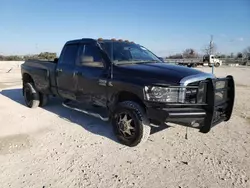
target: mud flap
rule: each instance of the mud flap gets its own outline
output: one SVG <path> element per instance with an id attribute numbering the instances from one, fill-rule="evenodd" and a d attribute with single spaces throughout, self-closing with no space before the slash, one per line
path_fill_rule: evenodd
<path id="1" fill-rule="evenodd" d="M 205 81 L 205 82 L 207 86 L 207 106 L 205 107 L 206 115 L 203 126 L 200 128 L 200 132 L 204 133 L 208 133 L 211 129 L 214 126 L 218 124 L 223 121 L 228 121 L 231 117 L 232 112 L 233 110 L 235 94 L 235 87 L 234 80 L 232 76 L 228 76 L 224 78 L 213 79 L 209 79 Z"/>

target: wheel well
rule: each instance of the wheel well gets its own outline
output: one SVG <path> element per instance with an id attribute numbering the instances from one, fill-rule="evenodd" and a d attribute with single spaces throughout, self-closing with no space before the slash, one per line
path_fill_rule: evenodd
<path id="1" fill-rule="evenodd" d="M 117 103 L 125 101 L 131 101 L 135 102 L 141 106 L 146 112 L 146 107 L 142 100 L 136 95 L 136 94 L 124 91 L 122 93 L 121 91 L 118 95 L 117 99 Z"/>
<path id="2" fill-rule="evenodd" d="M 23 84 L 30 83 L 34 83 L 33 79 L 32 78 L 28 73 L 24 73 L 23 76 Z"/>

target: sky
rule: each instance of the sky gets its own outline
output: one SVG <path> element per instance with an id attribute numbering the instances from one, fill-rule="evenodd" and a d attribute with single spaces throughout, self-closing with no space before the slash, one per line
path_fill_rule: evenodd
<path id="1" fill-rule="evenodd" d="M 38 53 L 44 51 L 55 52 L 59 55 L 64 43 L 68 40 L 83 38 L 108 38 L 127 39 L 136 42 L 146 47 L 158 55 L 163 56 L 182 52 L 187 48 L 193 48 L 199 52 L 209 43 L 212 34 L 219 53 L 236 53 L 243 50 L 245 47 L 250 46 L 250 0 L 0 0 L 0 54 L 8 55 L 13 54 L 21 55 Z"/>

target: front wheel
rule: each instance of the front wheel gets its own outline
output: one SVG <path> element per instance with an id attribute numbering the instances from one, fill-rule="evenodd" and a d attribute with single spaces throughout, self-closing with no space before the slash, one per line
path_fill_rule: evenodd
<path id="1" fill-rule="evenodd" d="M 218 67 L 220 66 L 220 63 L 214 63 L 216 64 L 213 66 Z"/>
<path id="2" fill-rule="evenodd" d="M 194 63 L 193 62 L 192 67 L 197 67 L 197 65 L 198 64 Z"/>
<path id="3" fill-rule="evenodd" d="M 150 132 L 151 128 L 147 117 L 146 116 L 145 112 L 141 106 L 136 103 L 132 101 L 126 101 L 118 104 L 117 108 L 114 111 L 112 115 L 112 123 L 114 131 L 119 141 L 123 144 L 132 147 L 141 144 L 146 141 L 150 134 Z"/>

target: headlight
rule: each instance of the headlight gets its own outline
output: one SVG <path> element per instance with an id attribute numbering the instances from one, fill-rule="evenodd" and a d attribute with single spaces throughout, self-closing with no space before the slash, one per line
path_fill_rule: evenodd
<path id="1" fill-rule="evenodd" d="M 146 100 L 150 101 L 159 102 L 183 102 L 183 88 L 173 87 L 168 87 L 150 86 L 145 86 L 144 91 L 145 89 L 145 96 Z"/>
<path id="2" fill-rule="evenodd" d="M 190 88 L 186 88 L 185 95 L 185 102 L 187 103 L 191 103 L 193 104 L 197 102 L 197 89 Z M 199 101 L 200 103 L 202 100 L 202 98 L 201 97 L 203 96 L 200 96 Z M 200 88 L 200 92 L 202 92 L 204 89 L 205 88 Z"/>

